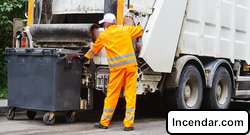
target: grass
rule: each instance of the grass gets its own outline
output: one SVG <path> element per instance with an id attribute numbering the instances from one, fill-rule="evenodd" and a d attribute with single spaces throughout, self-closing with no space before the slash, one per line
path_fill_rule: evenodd
<path id="1" fill-rule="evenodd" d="M 0 99 L 7 99 L 7 97 L 8 93 L 7 88 L 0 88 Z"/>

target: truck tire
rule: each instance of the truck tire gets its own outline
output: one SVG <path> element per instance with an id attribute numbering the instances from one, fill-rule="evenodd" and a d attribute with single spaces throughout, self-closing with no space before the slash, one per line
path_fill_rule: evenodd
<path id="1" fill-rule="evenodd" d="M 177 108 L 180 109 L 199 109 L 201 105 L 202 101 L 203 89 L 202 81 L 200 73 L 196 67 L 192 65 L 188 65 L 184 67 L 184 69 L 181 74 L 179 82 L 179 86 L 177 89 L 176 94 L 176 98 Z"/>
<path id="2" fill-rule="evenodd" d="M 232 83 L 231 78 L 227 69 L 223 67 L 219 67 L 216 71 L 213 79 L 212 88 L 204 92 L 205 93 L 204 98 L 207 99 L 203 101 L 205 102 L 204 104 L 207 109 L 226 109 L 229 107 L 231 98 L 232 90 Z"/>

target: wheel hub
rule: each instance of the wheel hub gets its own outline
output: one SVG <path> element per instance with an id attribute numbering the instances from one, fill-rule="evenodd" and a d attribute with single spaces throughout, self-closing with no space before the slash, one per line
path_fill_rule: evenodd
<path id="1" fill-rule="evenodd" d="M 216 95 L 218 99 L 220 98 L 222 93 L 222 89 L 220 85 L 217 85 L 216 90 Z"/>
<path id="2" fill-rule="evenodd" d="M 186 99 L 190 98 L 191 94 L 191 89 L 189 85 L 186 85 L 184 94 L 185 98 Z"/>
<path id="3" fill-rule="evenodd" d="M 225 79 L 221 79 L 216 87 L 216 92 L 215 90 L 216 94 L 215 92 L 217 99 L 217 100 L 219 104 L 224 104 L 226 102 L 228 95 L 228 85 Z"/>

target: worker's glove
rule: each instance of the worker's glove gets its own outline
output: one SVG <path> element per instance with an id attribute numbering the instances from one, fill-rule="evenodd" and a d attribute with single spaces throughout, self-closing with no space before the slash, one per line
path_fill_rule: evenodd
<path id="1" fill-rule="evenodd" d="M 71 61 L 73 60 L 71 59 L 74 59 L 76 57 L 80 57 L 80 54 L 77 54 L 73 53 L 71 54 L 67 54 L 66 56 L 66 60 Z"/>
<path id="2" fill-rule="evenodd" d="M 83 62 L 87 62 L 89 59 L 84 56 L 85 55 L 76 54 L 78 53 L 74 54 L 67 54 L 66 59 L 66 60 L 71 61 L 73 60 L 71 59 L 78 58 Z"/>
<path id="3" fill-rule="evenodd" d="M 89 59 L 82 55 L 80 55 L 80 58 L 83 63 L 87 62 Z"/>

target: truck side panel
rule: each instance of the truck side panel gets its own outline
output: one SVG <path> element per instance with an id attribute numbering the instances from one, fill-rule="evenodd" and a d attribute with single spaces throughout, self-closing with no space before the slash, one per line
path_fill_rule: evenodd
<path id="1" fill-rule="evenodd" d="M 178 48 L 181 53 L 186 54 L 192 54 L 201 56 L 205 56 L 217 58 L 225 58 L 230 59 L 233 64 L 235 59 L 245 60 L 249 63 L 250 62 L 249 55 L 249 29 L 250 23 L 249 23 L 250 14 L 249 10 L 250 6 L 250 0 L 189 0 L 186 12 L 188 14 L 185 16 L 184 23 Z"/>

